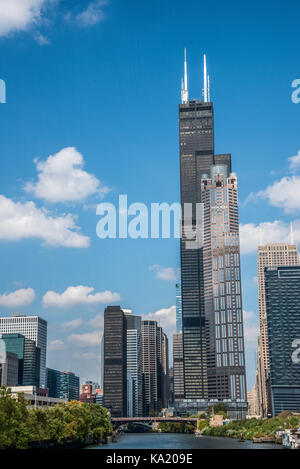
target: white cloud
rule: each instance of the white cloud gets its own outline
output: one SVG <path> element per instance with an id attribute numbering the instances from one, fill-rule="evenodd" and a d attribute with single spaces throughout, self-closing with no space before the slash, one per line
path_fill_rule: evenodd
<path id="1" fill-rule="evenodd" d="M 61 350 L 65 350 L 67 348 L 66 344 L 62 341 L 58 339 L 56 340 L 54 340 L 49 343 L 47 349 L 53 351 Z"/>
<path id="2" fill-rule="evenodd" d="M 80 286 L 70 286 L 61 294 L 51 291 L 46 292 L 43 298 L 43 305 L 46 307 L 68 307 L 78 305 L 92 305 L 100 303 L 113 303 L 120 300 L 120 295 L 107 290 L 107 291 L 95 293 L 93 295 L 94 289 L 93 287 L 84 286 L 78 285 Z"/>
<path id="3" fill-rule="evenodd" d="M 104 20 L 105 19 L 105 15 L 103 9 L 103 8 L 108 2 L 104 0 L 95 0 L 90 3 L 86 9 L 76 16 L 76 20 L 79 25 L 85 27 L 93 26 L 94 25 Z"/>
<path id="4" fill-rule="evenodd" d="M 49 45 L 50 43 L 50 41 L 46 36 L 39 32 L 36 32 L 34 35 L 34 39 L 41 45 Z"/>
<path id="5" fill-rule="evenodd" d="M 285 213 L 291 213 L 300 210 L 300 176 L 294 175 L 292 176 L 286 176 L 275 182 L 264 190 L 259 192 L 255 195 L 250 198 L 260 198 L 268 200 L 269 205 L 281 208 L 283 209 Z"/>
<path id="6" fill-rule="evenodd" d="M 75 319 L 65 322 L 62 324 L 62 328 L 67 330 L 70 329 L 75 329 L 81 326 L 83 323 L 82 319 L 78 318 L 76 319 Z"/>
<path id="7" fill-rule="evenodd" d="M 250 223 L 240 225 L 240 231 L 241 253 L 244 254 L 249 254 L 257 251 L 257 247 L 261 244 L 261 240 L 263 244 L 272 243 L 286 242 L 290 241 L 290 224 L 279 220 L 276 220 L 272 222 L 263 222 L 258 224 Z M 294 242 L 300 242 L 300 220 L 298 219 L 293 221 Z"/>
<path id="8" fill-rule="evenodd" d="M 56 217 L 52 217 L 47 210 L 37 208 L 33 201 L 22 203 L 13 201 L 0 194 L 0 240 L 17 241 L 23 239 L 37 238 L 43 240 L 47 245 L 77 248 L 85 248 L 89 246 L 90 242 L 89 238 L 79 233 L 78 228 L 75 223 L 75 217 L 70 214 L 63 215 Z"/>
<path id="9" fill-rule="evenodd" d="M 26 191 L 34 194 L 35 197 L 40 198 L 52 203 L 61 202 L 75 202 L 82 201 L 90 195 L 95 194 L 102 196 L 108 191 L 94 175 L 90 174 L 83 170 L 84 162 L 83 156 L 73 147 L 65 147 L 57 153 L 48 157 L 45 161 L 34 160 L 38 171 L 38 180 L 35 182 L 28 182 L 25 186 Z"/>
<path id="10" fill-rule="evenodd" d="M 145 315 L 144 315 L 143 319 L 146 320 L 153 320 L 157 321 L 159 325 L 163 328 L 164 332 L 168 335 L 169 341 L 171 341 L 172 335 L 172 334 L 176 332 L 176 307 L 175 305 L 168 308 L 162 308 L 153 313 L 149 313 Z"/>
<path id="11" fill-rule="evenodd" d="M 83 347 L 91 347 L 100 346 L 100 342 L 101 332 L 99 331 L 94 331 L 90 333 L 76 334 L 74 334 L 70 335 L 67 340 L 72 346 Z"/>
<path id="12" fill-rule="evenodd" d="M 0 0 L 0 36 L 6 36 L 11 33 L 18 31 L 25 31 L 31 26 L 38 23 L 41 17 L 43 7 L 52 2 L 54 0 Z"/>
<path id="13" fill-rule="evenodd" d="M 103 328 L 104 321 L 104 317 L 103 313 L 100 313 L 93 318 L 88 321 L 88 325 L 89 325 L 94 328 Z"/>
<path id="14" fill-rule="evenodd" d="M 169 281 L 174 282 L 178 279 L 179 274 L 179 270 L 178 268 L 170 267 L 163 267 L 157 264 L 155 264 L 149 267 L 149 271 L 154 271 L 156 275 L 156 278 Z"/>
<path id="15" fill-rule="evenodd" d="M 35 291 L 31 288 L 27 288 L 29 289 L 20 289 L 10 293 L 5 293 L 0 295 L 0 306 L 9 307 L 19 307 L 31 304 L 35 299 Z"/>
<path id="16" fill-rule="evenodd" d="M 293 171 L 294 171 L 300 168 L 300 149 L 297 154 L 298 155 L 293 156 L 288 158 L 289 162 L 289 168 Z"/>

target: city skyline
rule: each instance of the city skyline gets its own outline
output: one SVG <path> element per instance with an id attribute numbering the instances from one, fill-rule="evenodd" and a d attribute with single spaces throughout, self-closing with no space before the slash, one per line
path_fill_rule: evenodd
<path id="1" fill-rule="evenodd" d="M 176 107 L 180 100 L 180 80 L 182 73 L 182 51 L 187 46 L 189 98 L 202 98 L 202 54 L 206 53 L 210 73 L 211 95 L 216 111 L 216 151 L 231 151 L 234 169 L 239 179 L 242 256 L 242 279 L 245 315 L 245 333 L 249 390 L 254 380 L 256 340 L 258 329 L 256 252 L 262 228 L 263 244 L 288 241 L 290 220 L 294 221 L 295 242 L 300 242 L 299 204 L 296 198 L 300 157 L 298 135 L 299 107 L 291 101 L 291 84 L 299 71 L 295 68 L 296 34 L 290 26 L 281 42 L 275 40 L 275 33 L 271 31 L 272 41 L 266 37 L 266 24 L 258 20 L 255 47 L 247 34 L 251 36 L 253 13 L 243 20 L 245 32 L 241 32 L 236 19 L 229 17 L 223 6 L 211 16 L 221 28 L 213 39 L 206 24 L 195 40 L 190 30 L 190 20 L 200 14 L 197 2 L 191 1 L 188 17 L 175 1 L 171 11 L 154 1 L 152 18 L 146 20 L 148 8 L 135 2 L 127 11 L 120 1 L 113 1 L 103 9 L 105 17 L 93 25 L 83 27 L 74 20 L 85 8 L 69 12 L 74 21 L 63 23 L 68 12 L 59 8 L 47 13 L 51 25 L 37 23 L 26 31 L 0 29 L 2 62 L 0 72 L 7 85 L 7 103 L 0 105 L 1 135 L 0 149 L 3 161 L 0 206 L 0 251 L 5 269 L 1 275 L 0 314 L 5 317 L 14 312 L 38 315 L 47 320 L 49 337 L 48 366 L 74 371 L 85 379 L 99 379 L 100 336 L 104 307 L 108 304 L 119 304 L 144 318 L 160 321 L 170 340 L 175 328 L 175 285 L 178 280 L 179 256 L 178 240 L 98 240 L 95 233 L 96 222 L 95 204 L 102 200 L 114 202 L 118 193 L 127 193 L 130 201 L 138 200 L 146 203 L 179 200 L 178 140 Z M 54 196 L 50 186 L 62 180 L 72 183 L 75 167 L 89 187 L 81 186 L 80 197 L 58 185 Z M 68 174 L 56 172 L 57 179 L 51 178 L 49 154 L 69 161 Z M 36 225 L 43 227 L 24 233 L 21 226 L 22 215 L 31 216 Z M 285 17 L 275 6 L 272 12 L 275 26 L 281 25 Z M 5 229 L 7 210 L 15 214 L 9 234 Z M 168 19 L 170 38 L 163 31 L 159 18 Z M 284 67 L 278 65 L 278 58 L 285 49 Z M 144 30 L 133 21 L 137 14 L 142 20 Z M 284 181 L 288 185 L 283 198 L 279 193 Z M 235 47 L 235 35 L 239 31 L 242 43 Z M 276 111 L 279 107 L 287 117 L 285 123 Z M 179 40 L 175 34 L 179 26 L 183 28 Z M 57 219 L 59 230 L 55 231 L 52 219 Z M 58 26 L 67 25 L 63 35 Z M 221 26 L 224 16 L 227 20 L 226 28 Z M 205 5 L 206 16 L 213 11 Z M 259 71 L 259 79 L 254 72 L 256 65 Z M 74 232 L 74 223 L 81 229 Z M 277 47 L 278 55 L 271 53 Z"/>

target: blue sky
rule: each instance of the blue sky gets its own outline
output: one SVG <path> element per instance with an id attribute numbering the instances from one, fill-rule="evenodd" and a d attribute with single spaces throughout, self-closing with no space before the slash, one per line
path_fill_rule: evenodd
<path id="1" fill-rule="evenodd" d="M 0 105 L 1 138 L 0 207 L 0 306 L 1 314 L 15 312 L 38 314 L 48 320 L 49 330 L 48 366 L 75 371 L 83 378 L 99 379 L 99 337 L 102 326 L 102 314 L 106 303 L 117 303 L 140 314 L 157 318 L 171 335 L 175 321 L 175 280 L 179 265 L 179 241 L 174 239 L 146 240 L 99 240 L 96 235 L 96 204 L 102 201 L 117 203 L 118 194 L 128 194 L 128 202 L 173 202 L 179 199 L 178 109 L 183 62 L 183 48 L 187 47 L 190 98 L 202 98 L 202 54 L 206 52 L 211 80 L 211 96 L 215 106 L 215 136 L 216 152 L 232 152 L 234 172 L 238 173 L 240 210 L 248 388 L 253 382 L 257 327 L 256 247 L 262 230 L 264 242 L 288 240 L 290 220 L 294 222 L 295 241 L 300 242 L 300 143 L 299 138 L 300 106 L 291 101 L 292 81 L 300 78 L 298 25 L 300 9 L 299 2 L 268 1 L 203 3 L 196 0 L 108 1 L 30 0 L 25 4 L 18 0 L 0 0 L 0 78 L 6 81 L 7 103 Z"/>

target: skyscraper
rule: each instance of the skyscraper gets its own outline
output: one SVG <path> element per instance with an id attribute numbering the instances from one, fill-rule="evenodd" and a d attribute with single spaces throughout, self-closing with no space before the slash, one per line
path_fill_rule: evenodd
<path id="1" fill-rule="evenodd" d="M 180 175 L 181 201 L 183 212 L 181 247 L 181 274 L 184 383 L 184 398 L 189 399 L 229 399 L 234 400 L 246 400 L 243 330 L 240 277 L 235 278 L 236 272 L 240 272 L 239 259 L 239 239 L 236 176 L 231 177 L 231 154 L 214 154 L 214 117 L 213 104 L 210 100 L 209 80 L 206 69 L 206 57 L 204 57 L 204 100 L 188 100 L 186 54 L 185 56 L 185 76 L 182 87 L 182 102 L 179 106 Z M 197 247 L 190 248 L 187 242 L 189 234 L 197 231 L 202 232 L 204 244 L 199 243 Z M 197 220 L 197 207 L 198 203 L 204 203 L 202 220 Z M 184 216 L 187 209 L 185 204 L 192 204 L 192 215 L 189 219 Z M 224 202 L 223 208 L 220 200 Z"/>
<path id="2" fill-rule="evenodd" d="M 18 357 L 15 353 L 9 352 L 6 349 L 5 343 L 0 340 L 0 386 L 17 386 L 18 382 L 18 370 L 19 362 Z"/>
<path id="3" fill-rule="evenodd" d="M 0 317 L 0 334 L 20 334 L 29 339 L 33 340 L 35 344 L 40 350 L 40 387 L 46 387 L 46 359 L 47 337 L 47 321 L 37 316 L 14 315 L 10 317 Z"/>
<path id="4" fill-rule="evenodd" d="M 260 415 L 267 417 L 271 412 L 271 403 L 270 388 L 268 387 L 269 371 L 269 354 L 267 336 L 267 323 L 266 310 L 265 287 L 265 277 L 264 273 L 265 267 L 282 266 L 290 266 L 299 265 L 299 257 L 297 247 L 291 238 L 291 244 L 285 243 L 276 243 L 258 246 L 258 256 L 257 260 L 258 270 L 258 302 L 259 310 L 260 334 L 258 344 L 258 386 L 260 409 Z"/>
<path id="5" fill-rule="evenodd" d="M 300 412 L 300 266 L 285 266 L 281 267 L 265 267 L 265 298 L 267 322 L 267 336 L 269 359 L 271 406 L 272 416 L 275 416 L 282 412 L 287 410 Z"/>
<path id="6" fill-rule="evenodd" d="M 18 385 L 23 386 L 29 386 L 31 385 L 39 387 L 40 383 L 40 349 L 35 345 L 35 341 L 25 337 L 20 334 L 0 334 L 0 342 L 2 341 L 7 352 L 16 354 L 18 358 Z"/>
<path id="7" fill-rule="evenodd" d="M 124 313 L 120 306 L 107 306 L 104 312 L 103 357 L 103 399 L 104 407 L 109 409 L 113 417 L 127 416 L 127 349 L 126 344 L 127 340 L 126 333 L 126 318 Z"/>
<path id="8" fill-rule="evenodd" d="M 203 273 L 204 295 L 204 303 L 207 337 L 207 371 L 208 397 L 212 399 L 238 401 L 246 401 L 245 358 L 241 282 L 237 184 L 237 177 L 233 174 L 228 175 L 227 165 L 213 165 L 210 169 L 210 176 L 203 176 L 201 184 L 202 194 L 201 199 L 204 206 L 204 222 Z"/>
<path id="9" fill-rule="evenodd" d="M 143 367 L 143 395 L 144 407 L 143 412 L 145 416 L 149 415 L 152 412 L 156 412 L 158 409 L 158 358 L 157 335 L 157 322 L 153 320 L 144 320 L 142 323 L 142 347 L 143 361 L 142 359 Z"/>
<path id="10" fill-rule="evenodd" d="M 128 417 L 143 416 L 143 386 L 142 363 L 142 344 L 141 321 L 141 317 L 132 314 L 124 309 L 126 319 L 127 351 L 127 365 L 128 393 L 127 398 L 128 406 L 127 413 Z"/>

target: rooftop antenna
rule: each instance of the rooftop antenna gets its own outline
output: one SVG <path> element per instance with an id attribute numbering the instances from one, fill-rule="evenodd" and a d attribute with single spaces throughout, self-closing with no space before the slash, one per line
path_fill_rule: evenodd
<path id="1" fill-rule="evenodd" d="M 208 102 L 210 102 L 210 77 L 208 74 L 208 88 L 207 92 L 208 98 Z"/>
<path id="2" fill-rule="evenodd" d="M 205 53 L 204 56 L 204 91 L 203 89 L 204 102 L 208 102 L 208 87 L 207 72 L 206 55 Z"/>
<path id="3" fill-rule="evenodd" d="M 181 98 L 182 104 L 186 104 L 188 101 L 188 94 L 187 75 L 187 66 L 186 51 L 186 47 L 184 50 L 184 79 L 182 80 L 181 87 Z"/>
<path id="4" fill-rule="evenodd" d="M 293 228 L 293 224 L 291 221 L 290 226 L 290 242 L 292 246 L 294 243 L 294 237 Z"/>

